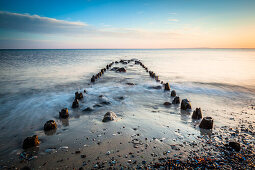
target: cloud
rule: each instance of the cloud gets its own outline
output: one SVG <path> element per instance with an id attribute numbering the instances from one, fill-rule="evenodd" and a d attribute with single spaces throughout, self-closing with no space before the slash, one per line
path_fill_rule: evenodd
<path id="1" fill-rule="evenodd" d="M 178 22 L 180 20 L 176 19 L 168 19 L 169 22 Z"/>
<path id="2" fill-rule="evenodd" d="M 0 28 L 10 30 L 14 30 L 23 32 L 38 33 L 43 33 L 50 34 L 67 32 L 71 32 L 73 33 L 77 31 L 85 30 L 88 26 L 86 23 L 80 22 L 71 22 L 62 20 L 58 20 L 53 18 L 43 17 L 37 15 L 23 14 L 7 12 L 0 11 Z"/>
<path id="3" fill-rule="evenodd" d="M 152 29 L 148 28 L 144 29 L 140 28 L 118 28 L 102 23 L 99 28 L 84 22 L 74 22 L 55 19 L 56 18 L 43 17 L 36 15 L 13 13 L 0 11 L 0 33 L 7 33 L 5 37 L 0 37 L 0 48 L 66 48 L 89 48 L 102 47 L 109 48 L 113 47 L 120 48 L 122 47 L 129 48 L 137 46 L 137 48 L 145 46 L 149 46 L 157 48 L 165 46 L 171 42 L 175 43 L 180 40 L 183 40 L 183 37 L 187 38 L 187 37 L 192 35 L 189 30 L 177 29 Z M 177 19 L 170 19 L 167 21 L 177 22 Z M 18 37 L 12 36 L 14 33 L 18 35 Z"/>

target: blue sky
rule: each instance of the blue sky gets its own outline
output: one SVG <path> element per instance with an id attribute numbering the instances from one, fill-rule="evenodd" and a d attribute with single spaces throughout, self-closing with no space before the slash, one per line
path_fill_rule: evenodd
<path id="1" fill-rule="evenodd" d="M 46 0 L 42 1 L 36 0 L 0 0 L 0 48 L 198 48 L 202 47 L 219 48 L 255 48 L 255 42 L 252 40 L 255 36 L 253 32 L 255 20 L 255 1 L 253 0 L 179 0 L 116 0 L 87 0 L 68 1 L 62 0 L 50 1 Z"/>

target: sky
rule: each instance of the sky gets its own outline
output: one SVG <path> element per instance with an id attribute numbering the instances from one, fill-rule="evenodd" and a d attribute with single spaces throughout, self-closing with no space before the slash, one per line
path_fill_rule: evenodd
<path id="1" fill-rule="evenodd" d="M 74 1 L 64 0 L 0 0 L 0 48 L 3 49 L 136 49 L 159 48 L 255 48 L 255 0 L 78 0 Z"/>

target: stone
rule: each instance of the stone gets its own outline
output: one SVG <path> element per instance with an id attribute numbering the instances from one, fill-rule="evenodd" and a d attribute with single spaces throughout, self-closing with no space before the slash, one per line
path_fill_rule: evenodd
<path id="1" fill-rule="evenodd" d="M 194 110 L 192 115 L 192 119 L 201 119 L 202 117 L 202 115 L 201 108 L 196 108 L 196 110 Z"/>
<path id="2" fill-rule="evenodd" d="M 31 147 L 38 146 L 40 143 L 37 135 L 35 135 L 31 137 L 27 137 L 23 142 L 23 149 L 26 149 Z"/>
<path id="3" fill-rule="evenodd" d="M 126 72 L 126 69 L 122 67 L 120 68 L 119 68 L 115 71 L 118 72 Z"/>
<path id="4" fill-rule="evenodd" d="M 101 73 L 104 74 L 104 69 L 101 69 Z"/>
<path id="5" fill-rule="evenodd" d="M 169 83 L 166 83 L 165 85 L 165 89 L 166 91 L 170 91 L 170 88 Z"/>
<path id="6" fill-rule="evenodd" d="M 171 97 L 175 97 L 176 96 L 176 92 L 177 91 L 173 90 L 171 92 Z"/>
<path id="7" fill-rule="evenodd" d="M 213 127 L 213 121 L 212 117 L 204 117 L 201 122 L 199 126 L 200 128 L 207 129 L 212 129 Z"/>
<path id="8" fill-rule="evenodd" d="M 110 70 L 112 71 L 116 71 L 121 67 L 114 67 Z"/>
<path id="9" fill-rule="evenodd" d="M 233 148 L 236 152 L 239 152 L 241 149 L 240 143 L 236 142 L 229 142 L 229 147 Z"/>
<path id="10" fill-rule="evenodd" d="M 148 87 L 151 89 L 157 89 L 158 90 L 162 88 L 162 86 L 158 85 L 160 86 L 154 86 Z"/>
<path id="11" fill-rule="evenodd" d="M 86 112 L 90 112 L 94 110 L 93 109 L 89 107 L 86 108 L 82 111 Z"/>
<path id="12" fill-rule="evenodd" d="M 130 82 L 126 83 L 126 84 L 132 86 L 136 84 L 132 83 L 128 83 Z"/>
<path id="13" fill-rule="evenodd" d="M 44 125 L 44 130 L 47 131 L 53 130 L 57 128 L 57 124 L 56 123 L 54 120 L 51 120 L 47 121 Z"/>
<path id="14" fill-rule="evenodd" d="M 191 109 L 191 105 L 188 99 L 183 99 L 181 103 L 181 108 L 182 110 L 186 110 Z"/>
<path id="15" fill-rule="evenodd" d="M 91 79 L 92 84 L 94 81 L 95 83 L 95 79 L 96 79 L 94 75 L 93 75 Z"/>
<path id="16" fill-rule="evenodd" d="M 79 100 L 83 98 L 83 94 L 78 92 L 75 92 L 75 99 L 78 99 Z"/>
<path id="17" fill-rule="evenodd" d="M 103 119 L 102 122 L 106 122 L 115 120 L 117 117 L 117 116 L 114 112 L 110 111 L 111 112 L 108 112 L 105 114 Z"/>
<path id="18" fill-rule="evenodd" d="M 180 104 L 180 100 L 179 96 L 177 96 L 173 99 L 172 104 Z"/>
<path id="19" fill-rule="evenodd" d="M 69 117 L 68 110 L 69 109 L 66 108 L 62 109 L 59 113 L 59 117 L 62 118 L 68 118 Z"/>
<path id="20" fill-rule="evenodd" d="M 167 106 L 171 106 L 171 103 L 169 102 L 165 102 L 164 105 Z"/>
<path id="21" fill-rule="evenodd" d="M 79 106 L 79 104 L 78 99 L 75 99 L 72 104 L 72 108 L 78 108 Z"/>

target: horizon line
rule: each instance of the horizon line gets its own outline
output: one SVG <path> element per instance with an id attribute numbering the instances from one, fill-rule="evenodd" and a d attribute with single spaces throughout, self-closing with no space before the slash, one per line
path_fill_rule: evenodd
<path id="1" fill-rule="evenodd" d="M 166 49 L 164 50 L 177 49 L 255 49 L 255 47 L 253 48 L 218 48 L 202 47 L 198 47 L 194 48 L 0 48 L 0 50 L 162 50 Z"/>

